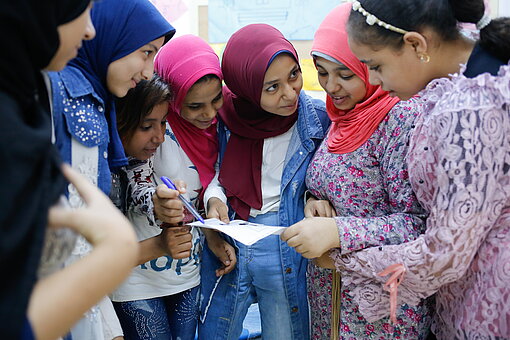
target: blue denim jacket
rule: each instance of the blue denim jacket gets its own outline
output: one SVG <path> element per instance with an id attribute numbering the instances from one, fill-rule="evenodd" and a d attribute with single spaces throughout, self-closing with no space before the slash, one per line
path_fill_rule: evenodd
<path id="1" fill-rule="evenodd" d="M 105 106 L 103 101 L 95 91 L 90 83 L 77 68 L 70 66 L 61 71 L 48 73 L 51 82 L 52 94 L 52 108 L 56 142 L 55 143 L 63 160 L 67 163 L 72 164 L 72 139 L 88 148 L 97 147 L 98 156 L 97 161 L 97 186 L 108 195 L 110 191 L 111 183 L 110 169 L 108 163 L 108 148 L 109 138 L 108 125 L 105 115 Z M 87 169 L 79 169 L 84 173 Z"/>
<path id="2" fill-rule="evenodd" d="M 296 131 L 291 138 L 287 152 L 282 178 L 279 214 L 280 226 L 289 226 L 304 218 L 304 207 L 305 177 L 308 165 L 321 142 L 325 136 L 331 122 L 327 115 L 324 102 L 310 97 L 302 91 L 299 98 L 298 117 Z M 291 316 L 295 339 L 308 339 L 309 329 L 308 305 L 306 291 L 306 276 L 307 260 L 299 254 L 285 242 L 280 241 L 280 253 L 284 274 L 286 291 L 291 310 Z M 201 319 L 205 320 L 211 300 L 211 294 L 221 294 L 227 300 L 236 299 L 235 290 L 228 288 L 235 286 L 239 274 L 237 268 L 217 281 L 213 271 L 221 265 L 209 249 L 205 247 L 203 256 L 202 271 L 202 282 Z M 230 134 L 224 125 L 220 122 L 218 131 L 220 150 L 220 163 Z M 233 320 L 233 316 L 223 322 L 217 332 L 227 332 L 229 327 L 229 320 Z M 225 308 L 231 304 L 226 300 L 225 306 L 216 306 L 216 308 Z"/>

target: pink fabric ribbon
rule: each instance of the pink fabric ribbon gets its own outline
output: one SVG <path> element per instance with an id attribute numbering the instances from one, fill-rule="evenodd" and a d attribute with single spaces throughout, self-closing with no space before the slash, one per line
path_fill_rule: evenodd
<path id="1" fill-rule="evenodd" d="M 393 324 L 397 324 L 396 311 L 397 307 L 398 287 L 403 280 L 406 269 L 402 263 L 390 265 L 384 270 L 377 275 L 380 276 L 384 276 L 392 274 L 386 282 L 384 286 L 386 290 L 390 292 L 390 320 Z"/>

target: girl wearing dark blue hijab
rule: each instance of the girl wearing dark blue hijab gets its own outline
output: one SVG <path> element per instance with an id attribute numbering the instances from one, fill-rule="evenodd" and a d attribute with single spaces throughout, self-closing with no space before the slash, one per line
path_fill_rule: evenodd
<path id="1" fill-rule="evenodd" d="M 96 36 L 93 40 L 85 41 L 76 58 L 62 71 L 50 74 L 52 93 L 52 106 L 54 129 L 54 141 L 63 159 L 84 175 L 108 195 L 111 185 L 111 172 L 128 163 L 117 131 L 114 101 L 115 97 L 122 97 L 141 80 L 152 78 L 154 57 L 160 47 L 173 36 L 175 30 L 148 0 L 103 0 L 95 3 L 91 12 L 92 22 L 96 30 Z M 96 313 L 90 313 L 72 330 L 73 340 L 103 338 L 104 335 L 99 333 L 101 316 Z M 90 251 L 90 246 L 79 237 L 73 256 L 68 262 L 73 262 Z M 70 205 L 75 208 L 83 204 L 78 194 L 71 189 L 68 193 Z"/>

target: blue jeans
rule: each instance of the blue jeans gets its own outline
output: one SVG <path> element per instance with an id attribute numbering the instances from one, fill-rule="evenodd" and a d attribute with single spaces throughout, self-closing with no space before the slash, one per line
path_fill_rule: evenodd
<path id="1" fill-rule="evenodd" d="M 191 340 L 195 339 L 198 316 L 198 300 L 199 286 L 193 288 L 177 294 L 150 299 L 121 302 L 113 302 L 114 307 L 122 327 L 125 340 L 136 340 L 140 339 L 147 340 Z"/>
<path id="2" fill-rule="evenodd" d="M 293 339 L 291 318 L 290 313 L 291 308 L 288 301 L 284 282 L 281 256 L 279 248 L 280 240 L 278 235 L 271 235 L 250 246 L 237 242 L 238 254 L 237 269 L 239 273 L 235 294 L 236 298 L 229 307 L 221 293 L 215 294 L 210 304 L 203 324 L 199 325 L 199 339 L 236 340 L 241 335 L 243 322 L 249 307 L 253 302 L 258 302 L 261 318 L 262 338 L 268 340 Z M 278 213 L 269 213 L 255 218 L 250 218 L 250 221 L 276 226 Z M 227 317 L 227 312 L 234 316 L 229 323 L 229 327 L 225 334 L 216 333 L 219 324 Z"/>

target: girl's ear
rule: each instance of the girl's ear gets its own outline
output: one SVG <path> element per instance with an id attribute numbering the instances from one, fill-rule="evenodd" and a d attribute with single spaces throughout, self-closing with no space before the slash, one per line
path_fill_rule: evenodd
<path id="1" fill-rule="evenodd" d="M 428 54 L 429 45 L 426 37 L 420 33 L 412 31 L 412 32 L 405 33 L 403 37 L 404 43 L 412 48 L 416 54 L 417 58 L 423 59 L 423 56 L 429 55 Z"/>

